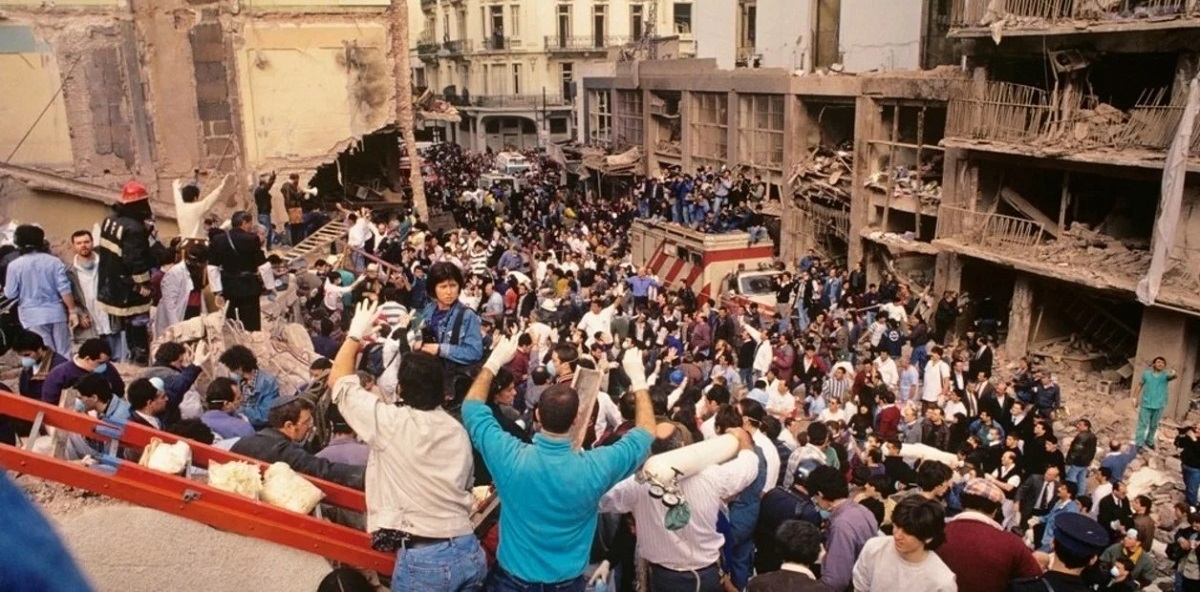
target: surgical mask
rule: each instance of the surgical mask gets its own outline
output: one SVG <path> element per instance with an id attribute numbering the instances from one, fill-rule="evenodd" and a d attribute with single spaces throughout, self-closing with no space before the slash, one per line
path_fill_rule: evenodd
<path id="1" fill-rule="evenodd" d="M 86 411 L 83 401 L 77 398 L 74 403 L 74 411 L 81 413 L 85 413 Z"/>
<path id="2" fill-rule="evenodd" d="M 1110 574 L 1115 578 L 1120 576 L 1120 570 L 1116 567 L 1115 566 L 1110 569 Z"/>
<path id="3" fill-rule="evenodd" d="M 86 261 L 78 263 L 79 268 L 86 271 L 90 271 L 94 269 L 96 265 L 96 261 Z"/>
<path id="4" fill-rule="evenodd" d="M 21 366 L 25 368 L 32 368 L 37 365 L 37 360 L 33 358 L 23 356 L 19 358 Z"/>
<path id="5" fill-rule="evenodd" d="M 108 367 L 108 363 L 100 363 L 92 372 L 96 374 L 102 374 L 106 371 Z"/>
<path id="6" fill-rule="evenodd" d="M 551 361 L 546 362 L 545 366 L 547 371 L 552 378 L 556 375 L 556 366 L 552 359 Z"/>
<path id="7" fill-rule="evenodd" d="M 819 516 L 824 520 L 828 519 L 831 515 L 831 511 L 822 508 L 818 508 Z"/>

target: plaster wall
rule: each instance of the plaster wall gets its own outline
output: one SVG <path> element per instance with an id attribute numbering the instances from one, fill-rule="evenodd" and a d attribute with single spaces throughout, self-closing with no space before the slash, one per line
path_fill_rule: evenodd
<path id="1" fill-rule="evenodd" d="M 356 137 L 383 127 L 392 120 L 395 112 L 394 91 L 387 29 L 379 23 L 326 23 L 314 24 L 251 22 L 246 25 L 242 38 L 244 43 L 237 51 L 238 86 L 242 102 L 247 166 L 253 170 L 293 167 L 329 157 Z"/>
<path id="2" fill-rule="evenodd" d="M 57 58 L 49 52 L 23 53 L 0 53 L 0 87 L 5 89 L 5 99 L 0 102 L 0 120 L 7 123 L 0 127 L 0 158 L 8 159 L 10 155 L 12 164 L 69 165 L 73 161 L 65 98 L 58 91 L 61 79 Z M 12 28 L 3 26 L 0 31 Z"/>
<path id="3" fill-rule="evenodd" d="M 922 0 L 841 0 L 839 44 L 846 72 L 863 72 L 871 70 L 898 70 L 920 68 L 920 52 Z"/>
<path id="4" fill-rule="evenodd" d="M 692 21 L 694 32 L 696 58 L 715 58 L 719 70 L 731 69 L 735 67 L 737 47 L 737 17 L 738 5 L 737 0 L 706 0 L 693 3 Z"/>
<path id="5" fill-rule="evenodd" d="M 789 70 L 803 69 L 805 64 L 811 41 L 809 32 L 813 27 L 811 21 L 812 13 L 808 1 L 794 0 L 758 0 L 756 31 L 757 29 L 756 52 L 762 56 L 761 66 L 768 68 L 783 68 Z"/>

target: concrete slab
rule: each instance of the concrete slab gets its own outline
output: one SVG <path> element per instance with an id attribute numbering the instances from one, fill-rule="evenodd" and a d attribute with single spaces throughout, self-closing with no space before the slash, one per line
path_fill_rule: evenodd
<path id="1" fill-rule="evenodd" d="M 170 590 L 181 592 L 242 592 L 249 589 L 258 592 L 296 592 L 316 590 L 321 580 L 332 569 L 325 559 L 268 542 L 219 531 L 195 522 L 146 508 L 119 505 L 90 509 L 76 514 L 56 516 L 57 528 L 65 542 L 98 591 L 155 592 Z"/>

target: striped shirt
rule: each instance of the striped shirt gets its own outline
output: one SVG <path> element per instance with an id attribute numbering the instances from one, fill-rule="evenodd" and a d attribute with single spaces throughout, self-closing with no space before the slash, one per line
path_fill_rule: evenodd
<path id="1" fill-rule="evenodd" d="M 838 379 L 831 376 L 826 379 L 822 393 L 827 400 L 835 398 L 845 403 L 852 386 L 851 380 L 847 378 Z"/>

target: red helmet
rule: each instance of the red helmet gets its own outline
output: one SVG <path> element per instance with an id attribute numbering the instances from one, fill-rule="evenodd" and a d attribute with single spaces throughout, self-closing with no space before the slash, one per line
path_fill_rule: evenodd
<path id="1" fill-rule="evenodd" d="M 137 202 L 148 198 L 148 192 L 145 186 L 138 181 L 132 180 L 127 183 L 123 188 L 119 203 L 126 204 Z"/>

